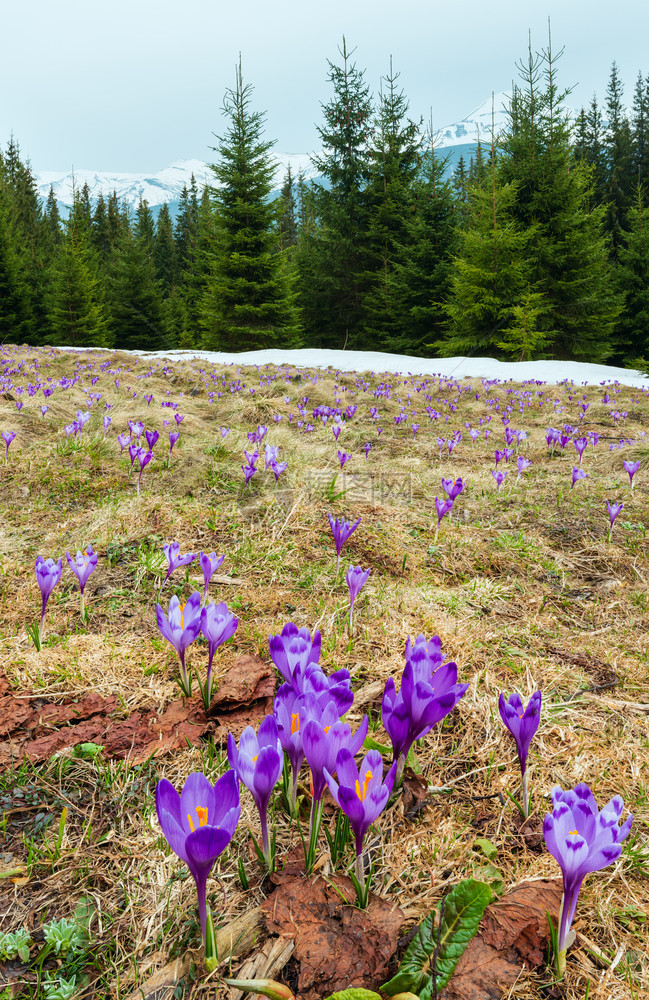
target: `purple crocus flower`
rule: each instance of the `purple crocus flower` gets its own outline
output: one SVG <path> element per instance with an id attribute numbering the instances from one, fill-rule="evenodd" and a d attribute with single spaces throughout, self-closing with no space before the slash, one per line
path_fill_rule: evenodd
<path id="1" fill-rule="evenodd" d="M 612 504 L 606 500 L 606 504 L 610 520 L 610 528 L 607 536 L 607 540 L 610 541 L 612 533 L 614 522 L 625 505 L 621 502 L 615 502 Z"/>
<path id="2" fill-rule="evenodd" d="M 220 431 L 222 439 L 226 439 L 225 438 L 230 432 L 230 428 L 224 427 L 226 426 L 221 426 Z"/>
<path id="3" fill-rule="evenodd" d="M 128 425 L 130 429 L 132 434 L 138 441 L 144 431 L 144 424 L 139 421 L 129 420 Z"/>
<path id="4" fill-rule="evenodd" d="M 186 649 L 197 637 L 201 630 L 202 614 L 200 593 L 196 591 L 190 597 L 186 603 L 181 605 L 176 594 L 172 597 L 169 606 L 168 619 L 160 604 L 156 604 L 156 613 L 158 628 L 165 639 L 173 646 L 177 653 L 181 664 L 181 673 L 180 686 L 183 693 L 187 696 L 191 696 L 192 681 L 191 676 L 186 669 L 185 658 Z"/>
<path id="5" fill-rule="evenodd" d="M 588 445 L 588 439 L 584 437 L 580 437 L 573 440 L 573 444 L 579 455 L 579 465 L 581 466 L 584 453 Z"/>
<path id="6" fill-rule="evenodd" d="M 363 452 L 364 450 L 366 460 L 367 460 L 372 446 L 370 442 L 366 442 L 363 446 Z"/>
<path id="7" fill-rule="evenodd" d="M 180 434 L 177 432 L 169 431 L 169 456 L 168 463 L 170 466 L 171 460 L 171 455 L 174 447 L 179 440 Z"/>
<path id="8" fill-rule="evenodd" d="M 202 936 L 205 944 L 208 918 L 206 899 L 206 889 L 207 879 L 216 859 L 227 847 L 236 829 L 240 815 L 239 786 L 236 774 L 230 769 L 213 786 L 202 772 L 194 772 L 189 775 L 180 794 L 167 779 L 161 779 L 156 785 L 156 807 L 159 822 L 166 840 L 176 855 L 186 863 L 196 884 Z"/>
<path id="9" fill-rule="evenodd" d="M 294 623 L 290 622 L 284 626 L 280 635 L 269 635 L 269 648 L 271 659 L 282 676 L 287 682 L 291 683 L 296 669 L 300 667 L 303 671 L 309 663 L 318 663 L 321 651 L 321 635 L 319 631 L 315 631 L 312 638 L 308 628 L 298 628 Z"/>
<path id="10" fill-rule="evenodd" d="M 103 421 L 104 435 L 106 434 L 111 423 L 111 417 L 107 415 L 103 416 Z"/>
<path id="11" fill-rule="evenodd" d="M 182 415 L 178 413 L 174 413 L 174 418 L 176 423 L 179 429 L 181 423 L 185 420 L 185 415 Z"/>
<path id="12" fill-rule="evenodd" d="M 39 646 L 42 641 L 44 621 L 47 604 L 50 596 L 54 588 L 60 581 L 63 569 L 62 564 L 62 557 L 56 562 L 51 558 L 46 559 L 39 555 L 36 560 L 35 567 L 35 571 L 37 582 L 41 591 L 42 599 L 42 613 L 38 632 Z"/>
<path id="13" fill-rule="evenodd" d="M 339 751 L 336 761 L 337 782 L 325 768 L 325 778 L 333 798 L 348 818 L 355 839 L 356 857 L 356 877 L 359 887 L 366 890 L 359 893 L 359 903 L 362 896 L 367 903 L 367 892 L 363 861 L 363 839 L 365 834 L 386 806 L 393 788 L 396 774 L 396 762 L 393 763 L 384 779 L 383 774 L 383 762 L 379 751 L 375 749 L 369 750 L 358 767 L 355 763 L 353 754 L 346 747 Z"/>
<path id="14" fill-rule="evenodd" d="M 353 626 L 353 609 L 355 600 L 368 578 L 370 573 L 370 569 L 363 571 L 361 567 L 350 566 L 346 575 L 346 580 L 350 594 L 350 633 L 352 632 Z"/>
<path id="15" fill-rule="evenodd" d="M 8 459 L 8 454 L 9 448 L 16 435 L 16 431 L 4 431 L 0 434 L 5 444 L 5 463 Z"/>
<path id="16" fill-rule="evenodd" d="M 90 576 L 97 566 L 98 555 L 93 552 L 92 545 L 89 545 L 85 554 L 78 550 L 74 559 L 66 550 L 66 556 L 68 564 L 77 577 L 79 582 L 80 589 L 81 615 L 83 620 L 85 611 L 84 604 L 84 588 Z"/>
<path id="17" fill-rule="evenodd" d="M 629 475 L 630 479 L 630 487 L 633 491 L 633 478 L 635 474 L 639 469 L 641 464 L 640 461 L 623 461 L 623 467 Z"/>
<path id="18" fill-rule="evenodd" d="M 152 451 L 159 437 L 159 432 L 156 430 L 146 430 L 145 435 L 149 450 Z"/>
<path id="19" fill-rule="evenodd" d="M 153 455 L 152 451 L 142 447 L 137 449 L 137 456 L 140 467 L 137 484 L 137 494 L 139 495 L 141 479 L 145 467 L 151 462 Z"/>
<path id="20" fill-rule="evenodd" d="M 208 555 L 202 551 L 199 554 L 199 562 L 204 578 L 204 595 L 203 602 L 207 603 L 208 586 L 212 576 L 220 567 L 224 561 L 225 555 L 219 556 L 214 552 Z"/>
<path id="21" fill-rule="evenodd" d="M 335 773 L 338 752 L 345 746 L 353 756 L 360 750 L 367 734 L 369 720 L 367 714 L 363 719 L 356 733 L 352 734 L 350 725 L 338 719 L 337 708 L 331 700 L 320 714 L 320 719 L 312 718 L 307 721 L 302 730 L 302 743 L 305 757 L 311 771 L 313 789 L 312 820 L 311 831 L 316 821 L 315 816 L 321 805 L 321 801 L 326 785 L 324 770 Z"/>
<path id="22" fill-rule="evenodd" d="M 343 451 L 338 450 L 338 457 L 340 464 L 341 471 L 344 467 L 344 466 L 353 456 Z"/>
<path id="23" fill-rule="evenodd" d="M 519 456 L 517 459 L 517 470 L 518 468 L 517 483 L 520 478 L 521 474 L 526 471 L 532 464 L 530 460 L 523 456 Z"/>
<path id="24" fill-rule="evenodd" d="M 163 586 L 176 568 L 190 564 L 196 557 L 196 553 L 188 553 L 182 556 L 180 554 L 180 544 L 176 541 L 163 546 L 164 553 L 168 562 L 168 570 L 161 586 Z"/>
<path id="25" fill-rule="evenodd" d="M 130 434 L 125 433 L 118 435 L 117 439 L 120 446 L 120 454 L 123 453 L 124 448 L 129 444 L 130 440 Z"/>
<path id="26" fill-rule="evenodd" d="M 526 765 L 530 744 L 539 727 L 542 696 L 541 691 L 535 691 L 531 697 L 525 709 L 520 694 L 513 692 L 507 701 L 504 694 L 500 693 L 499 704 L 499 713 L 504 724 L 514 738 L 520 766 L 523 786 L 522 790 L 523 808 L 526 819 L 529 814 L 529 799 L 527 787 L 527 774 Z"/>
<path id="27" fill-rule="evenodd" d="M 443 518 L 448 512 L 449 515 L 453 505 L 453 501 L 449 499 L 445 500 L 435 497 L 435 505 L 437 513 L 438 522 L 434 538 L 434 543 L 437 539 L 440 525 Z"/>
<path id="28" fill-rule="evenodd" d="M 140 448 L 137 439 L 133 439 L 129 445 L 128 451 L 131 462 L 131 470 L 139 453 Z"/>
<path id="29" fill-rule="evenodd" d="M 216 605 L 210 602 L 201 610 L 200 630 L 208 642 L 209 656 L 205 688 L 201 688 L 203 695 L 203 700 L 206 712 L 211 702 L 212 682 L 212 665 L 214 654 L 218 648 L 233 636 L 238 626 L 238 618 L 228 611 L 227 606 L 223 601 Z"/>
<path id="30" fill-rule="evenodd" d="M 574 488 L 577 482 L 588 477 L 589 473 L 585 472 L 585 471 L 578 467 L 574 467 L 572 471 L 572 479 L 571 490 Z"/>
<path id="31" fill-rule="evenodd" d="M 493 470 L 492 469 L 491 474 L 495 481 L 497 485 L 497 490 L 500 491 L 502 485 L 507 475 L 507 471 Z"/>
<path id="32" fill-rule="evenodd" d="M 390 737 L 393 748 L 393 758 L 397 763 L 397 783 L 401 778 L 407 756 L 414 742 L 424 736 L 453 709 L 468 689 L 468 684 L 457 684 L 457 666 L 454 662 L 442 663 L 441 644 L 438 637 L 427 643 L 424 635 L 419 635 L 413 647 L 408 641 L 405 652 L 406 660 L 398 695 L 393 677 L 386 682 L 382 703 L 382 716 L 384 728 Z"/>
<path id="33" fill-rule="evenodd" d="M 48 411 L 49 410 L 49 406 L 45 404 L 44 404 L 40 406 L 40 410 L 43 418 Z"/>
<path id="34" fill-rule="evenodd" d="M 275 485 L 277 483 L 281 474 L 285 472 L 287 468 L 287 461 L 279 462 L 275 461 L 270 464 L 270 468 L 275 478 Z"/>
<path id="35" fill-rule="evenodd" d="M 557 944 L 557 973 L 561 978 L 565 971 L 567 949 L 571 943 L 570 929 L 575 912 L 579 893 L 583 880 L 588 873 L 601 870 L 618 859 L 622 851 L 621 845 L 631 829 L 633 815 L 629 814 L 622 826 L 618 825 L 624 806 L 621 796 L 614 796 L 600 811 L 589 787 L 581 782 L 572 790 L 564 791 L 557 785 L 551 791 L 553 810 L 545 816 L 543 830 L 546 846 L 560 866 L 563 879 L 563 894 Z"/>
<path id="36" fill-rule="evenodd" d="M 336 579 L 338 576 L 341 550 L 343 545 L 360 524 L 361 518 L 359 517 L 354 524 L 348 521 L 343 517 L 335 520 L 332 515 L 328 514 L 329 521 L 333 535 L 337 554 L 336 573 Z"/>
<path id="37" fill-rule="evenodd" d="M 297 799 L 297 786 L 299 773 L 304 756 L 301 726 L 308 717 L 306 710 L 306 701 L 309 696 L 298 692 L 289 682 L 281 685 L 274 700 L 273 707 L 273 713 L 277 722 L 279 738 L 283 749 L 288 754 L 292 773 L 292 778 L 289 788 L 290 800 L 294 811 Z"/>
<path id="38" fill-rule="evenodd" d="M 273 861 L 268 830 L 267 813 L 269 800 L 282 772 L 283 766 L 283 752 L 274 715 L 269 715 L 261 722 L 257 735 L 251 726 L 246 727 L 241 735 L 238 749 L 232 733 L 228 734 L 227 750 L 229 763 L 239 779 L 250 791 L 259 812 L 262 835 L 263 854 L 270 869 Z"/>
<path id="39" fill-rule="evenodd" d="M 246 464 L 241 466 L 245 479 L 245 485 L 244 489 L 248 487 L 251 479 L 255 474 L 257 470 L 255 466 L 250 464 Z"/>

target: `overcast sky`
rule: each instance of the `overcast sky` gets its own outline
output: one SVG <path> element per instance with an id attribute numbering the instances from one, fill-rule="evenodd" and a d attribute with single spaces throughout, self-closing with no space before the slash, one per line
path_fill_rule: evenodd
<path id="1" fill-rule="evenodd" d="M 3 149 L 11 132 L 36 171 L 86 168 L 113 171 L 153 172 L 179 159 L 212 159 L 209 147 L 223 124 L 221 109 L 224 91 L 234 83 L 234 67 L 241 50 L 244 80 L 254 86 L 253 108 L 267 111 L 267 135 L 283 153 L 311 152 L 318 148 L 316 125 L 321 122 L 320 105 L 331 97 L 327 60 L 338 61 L 337 48 L 344 34 L 373 91 L 388 68 L 390 53 L 414 115 L 432 113 L 436 128 L 462 119 L 494 92 L 509 89 L 517 61 L 526 54 L 529 28 L 534 48 L 547 44 L 547 16 L 551 17 L 554 49 L 565 46 L 558 79 L 562 86 L 575 86 L 570 103 L 578 108 L 596 93 L 603 99 L 612 61 L 617 61 L 630 105 L 637 72 L 649 75 L 649 4 L 640 0 L 531 0 L 315 0 L 263 0 L 182 0 L 110 0 L 105 4 L 87 0 L 33 0 L 4 4 L 0 17 L 0 139 Z"/>

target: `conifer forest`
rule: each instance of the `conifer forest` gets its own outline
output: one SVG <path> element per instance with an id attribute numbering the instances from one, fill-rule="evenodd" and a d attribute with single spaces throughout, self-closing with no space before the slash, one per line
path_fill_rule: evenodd
<path id="1" fill-rule="evenodd" d="M 568 111 L 570 90 L 559 81 L 566 67 L 550 44 L 518 62 L 505 130 L 482 138 L 470 159 L 449 170 L 428 123 L 410 118 L 409 101 L 391 64 L 375 95 L 344 40 L 329 68 L 329 100 L 319 108 L 319 154 L 313 157 L 316 180 L 286 174 L 279 198 L 271 197 L 275 170 L 262 100 L 238 67 L 218 120 L 205 125 L 220 130 L 213 151 L 213 186 L 185 188 L 175 220 L 165 204 L 156 218 L 145 200 L 133 212 L 113 194 L 91 203 L 87 186 L 76 191 L 68 218 L 61 218 L 53 190 L 43 206 L 28 159 L 13 136 L 0 156 L 0 342 L 152 350 L 183 348 L 234 351 L 273 347 L 349 348 L 425 356 L 485 355 L 512 360 L 554 358 L 616 363 L 646 369 L 649 357 L 649 75 L 639 73 L 632 95 L 626 94 L 614 63 L 604 92 L 575 116 Z"/>

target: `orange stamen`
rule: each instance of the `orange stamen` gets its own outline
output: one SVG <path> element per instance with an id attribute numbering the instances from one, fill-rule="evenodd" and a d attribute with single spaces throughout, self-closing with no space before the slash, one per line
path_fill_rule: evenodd
<path id="1" fill-rule="evenodd" d="M 373 776 L 372 772 L 368 769 L 365 774 L 363 785 L 361 790 L 360 782 L 357 779 L 356 784 L 356 791 L 357 795 L 361 801 L 365 801 L 364 800 L 367 794 L 369 783 Z"/>
<path id="2" fill-rule="evenodd" d="M 291 716 L 291 734 L 299 731 L 299 713 L 293 713 Z"/>

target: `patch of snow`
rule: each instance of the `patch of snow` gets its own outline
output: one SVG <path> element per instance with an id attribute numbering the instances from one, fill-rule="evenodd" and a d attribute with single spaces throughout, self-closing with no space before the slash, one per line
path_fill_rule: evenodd
<path id="1" fill-rule="evenodd" d="M 152 352 L 136 351 L 126 352 L 146 358 L 167 358 L 171 360 L 187 360 L 207 361 L 215 364 L 262 367 L 267 365 L 328 369 L 344 372 L 366 372 L 451 378 L 481 378 L 520 382 L 534 380 L 554 384 L 567 380 L 579 385 L 595 385 L 616 381 L 624 385 L 649 389 L 649 380 L 642 372 L 618 367 L 572 361 L 546 360 L 527 362 L 504 362 L 489 358 L 470 357 L 438 358 L 424 358 L 375 352 L 310 349 L 287 350 L 276 348 L 237 353 L 182 350 Z M 79 348 L 60 348 L 74 351 Z"/>

